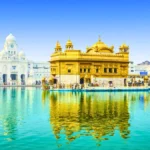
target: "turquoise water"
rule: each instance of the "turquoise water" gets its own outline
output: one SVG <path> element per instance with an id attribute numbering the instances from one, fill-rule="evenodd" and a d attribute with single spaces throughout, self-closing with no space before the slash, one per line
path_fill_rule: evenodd
<path id="1" fill-rule="evenodd" d="M 148 92 L 82 92 L 44 92 L 38 88 L 0 88 L 0 150 L 31 150 L 29 149 L 36 150 L 40 149 L 49 150 L 76 150 L 80 149 L 85 150 L 89 149 L 96 150 L 150 150 L 150 93 Z"/>

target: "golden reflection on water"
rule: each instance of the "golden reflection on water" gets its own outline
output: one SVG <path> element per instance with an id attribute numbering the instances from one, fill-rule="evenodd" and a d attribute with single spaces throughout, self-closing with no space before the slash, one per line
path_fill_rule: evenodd
<path id="1" fill-rule="evenodd" d="M 122 138 L 125 139 L 130 137 L 129 121 L 130 115 L 128 110 L 129 108 L 129 101 L 133 101 L 140 95 L 136 93 L 124 93 L 122 92 L 118 93 L 108 92 L 100 93 L 94 92 L 96 93 L 74 92 L 49 92 L 50 110 L 50 123 L 52 127 L 53 132 L 57 140 L 62 137 L 61 136 L 65 135 L 67 140 L 70 142 L 82 136 L 91 136 L 97 141 L 108 140 L 109 136 L 113 136 L 116 130 L 118 130 Z M 147 97 L 149 96 L 147 95 L 144 96 L 144 101 L 148 102 Z M 46 97 L 43 93 L 43 99 Z"/>

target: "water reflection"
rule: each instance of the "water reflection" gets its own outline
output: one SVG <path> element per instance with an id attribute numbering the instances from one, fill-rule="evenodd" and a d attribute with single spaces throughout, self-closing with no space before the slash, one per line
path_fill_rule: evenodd
<path id="1" fill-rule="evenodd" d="M 23 122 L 24 117 L 28 114 L 28 112 L 32 111 L 33 98 L 33 94 L 34 94 L 32 90 L 23 88 L 0 88 L 0 126 L 4 127 L 2 129 L 0 128 L 0 134 L 5 136 L 4 137 L 9 141 L 16 140 L 17 135 L 18 133 L 18 129 L 19 127 Z"/>
<path id="2" fill-rule="evenodd" d="M 130 145 L 129 141 L 134 138 L 137 134 L 147 140 L 149 139 L 149 122 L 147 118 L 150 116 L 150 92 L 103 92 L 105 93 L 97 92 L 92 93 L 78 92 L 55 92 L 41 91 L 41 89 L 31 88 L 0 88 L 0 148 L 4 142 L 7 145 L 10 145 L 7 143 L 12 143 L 17 145 L 22 144 L 25 140 L 29 144 L 40 145 L 40 143 L 49 148 L 49 143 L 55 146 L 51 148 L 56 150 L 56 146 L 64 146 L 67 142 L 78 146 L 82 145 L 84 140 L 90 142 L 99 146 L 103 141 L 108 140 L 108 145 L 113 141 L 124 142 L 123 140 L 128 141 L 129 146 Z M 7 142 L 10 141 L 16 141 L 18 142 Z M 141 131 L 145 131 L 142 135 Z M 59 144 L 55 145 L 56 141 Z M 34 139 L 34 142 L 30 142 Z"/>
<path id="3" fill-rule="evenodd" d="M 115 130 L 119 130 L 121 137 L 125 139 L 129 137 L 130 133 L 129 126 L 130 126 L 129 121 L 130 116 L 128 110 L 129 104 L 128 97 L 128 93 L 95 93 L 69 92 L 64 93 L 62 92 L 51 92 L 49 96 L 50 100 L 50 122 L 52 126 L 53 132 L 56 138 L 56 139 L 60 139 L 64 134 L 67 140 L 71 142 L 81 136 L 92 136 L 96 141 L 107 140 L 110 138 L 108 137 L 114 135 Z M 45 99 L 47 93 L 43 93 L 43 99 Z"/>
<path id="4" fill-rule="evenodd" d="M 81 136 L 92 136 L 95 140 L 99 142 L 103 140 L 108 140 L 111 135 L 112 137 L 117 129 L 119 131 L 122 138 L 126 139 L 130 137 L 130 131 L 129 127 L 130 125 L 129 121 L 130 117 L 129 109 L 129 105 L 131 105 L 131 110 L 134 105 L 135 100 L 143 110 L 148 106 L 150 100 L 150 94 L 147 92 L 140 93 L 142 92 L 124 92 L 126 93 L 120 92 L 115 92 L 97 93 L 67 92 L 51 92 L 49 96 L 50 102 L 50 122 L 52 126 L 53 132 L 56 138 L 59 139 L 65 135 L 67 140 L 71 142 Z"/>

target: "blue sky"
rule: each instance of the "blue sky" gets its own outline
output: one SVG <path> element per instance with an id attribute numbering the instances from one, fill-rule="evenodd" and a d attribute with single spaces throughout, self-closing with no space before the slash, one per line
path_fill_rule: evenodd
<path id="1" fill-rule="evenodd" d="M 90 46 L 96 42 L 100 34 L 101 40 L 110 46 L 113 45 L 115 46 L 115 50 L 117 53 L 119 46 L 123 43 L 129 44 L 130 50 L 130 59 L 136 63 L 141 62 L 145 60 L 150 60 L 150 0 L 0 0 L 0 49 L 2 49 L 6 37 L 10 32 L 15 36 L 20 49 L 23 49 L 29 59 L 43 61 L 48 61 L 52 52 L 53 52 L 57 40 L 59 40 L 63 48 L 65 47 L 65 44 L 69 37 L 72 41 L 75 49 L 80 49 L 85 52 L 86 46 Z"/>

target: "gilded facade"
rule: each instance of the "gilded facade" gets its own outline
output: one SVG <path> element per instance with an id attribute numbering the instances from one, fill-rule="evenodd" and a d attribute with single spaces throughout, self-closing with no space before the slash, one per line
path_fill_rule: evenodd
<path id="1" fill-rule="evenodd" d="M 103 42 L 99 39 L 98 40 L 95 44 L 90 47 L 86 47 L 86 52 L 81 52 L 83 51 L 74 49 L 73 43 L 69 40 L 67 41 L 66 46 L 66 50 L 62 52 L 62 48 L 59 42 L 56 43 L 55 51 L 54 52 L 51 56 L 50 63 L 51 64 L 50 71 L 52 76 L 55 80 L 56 81 L 54 82 L 67 84 L 72 83 L 78 83 L 82 84 L 86 82 L 91 83 L 97 83 L 103 85 L 107 84 L 110 81 L 117 85 L 123 85 L 125 80 L 126 79 L 128 75 L 129 53 L 129 48 L 126 44 L 122 44 L 119 48 L 119 52 L 115 53 L 114 52 L 114 46 L 108 46 Z"/>

